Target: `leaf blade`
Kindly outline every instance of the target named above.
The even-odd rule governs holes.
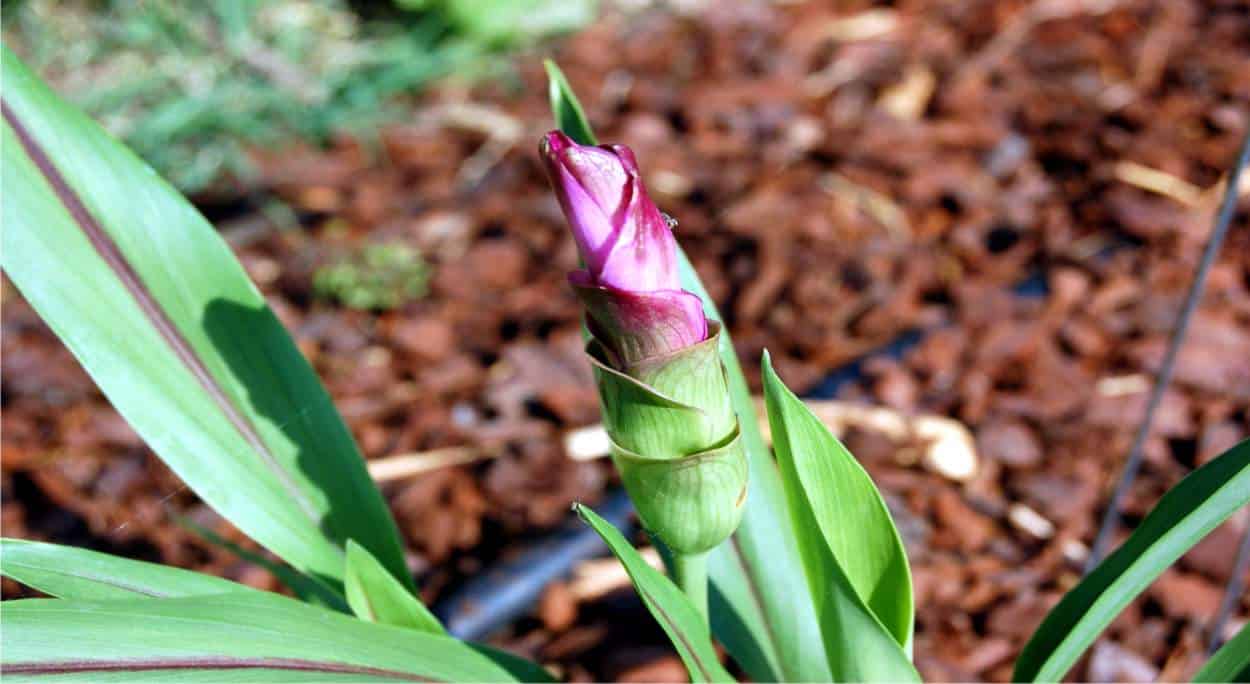
[[[338,583],[343,569],[343,541],[349,536],[362,540],[402,582],[406,578],[397,530],[329,396],[220,237],[189,203],[90,120],[61,101],[3,47],[3,181],[6,193],[0,263],[25,297],[75,355],[121,414],[188,485],[234,524],[299,569]]]
[[[173,567],[122,558],[94,551],[61,545],[3,537],[0,541],[0,574],[57,598],[95,600],[143,597],[158,598],[184,597],[235,592],[256,592],[253,588],[213,576]]]
[[[721,666],[710,641],[711,636],[698,613],[683,593],[668,579],[649,565],[617,529],[586,506],[575,504],[574,511],[598,533],[625,568],[636,590],[654,617],[669,637],[694,682],[734,682],[733,678]]]
[[[1219,648],[1195,675],[1191,681],[1196,682],[1229,682],[1250,680],[1250,625],[1243,625],[1236,635]]]
[[[770,424],[773,428],[774,445],[789,497],[791,484],[801,487],[821,535],[859,596],[905,651],[910,653],[914,619],[910,571],[902,541],[881,495],[863,467],[817,417],[784,384],[773,370],[769,356],[765,353],[763,367],[765,392]]]
[[[446,634],[444,627],[425,605],[409,592],[365,549],[350,539],[347,546],[347,566],[345,574],[345,591],[347,601],[353,612],[362,620],[410,628],[435,634]]]
[[[32,599],[5,602],[6,627],[0,635],[5,676],[16,680],[57,674],[75,681],[96,681],[100,674],[123,673],[128,681],[172,681],[182,672],[194,672],[203,682],[204,672],[215,672],[219,681],[242,669],[251,672],[313,672],[325,677],[349,676],[374,681],[514,681],[519,676],[545,678],[545,672],[535,666],[518,666],[515,658],[502,658],[448,637],[368,623],[276,595],[254,592],[178,598],[95,601]]]
[[[1165,494],[1124,543],[1061,599],[1034,633],[1017,660],[1013,678],[1017,681],[1048,681],[1061,679],[1086,649],[1123,608],[1186,551],[1239,508],[1250,501],[1250,441],[1246,439],[1191,473]]]
[[[548,77],[548,89],[549,99],[557,127],[580,145],[598,145],[596,137],[589,123],[582,106],[562,70],[550,59],[544,59],[544,68]]]
[[[903,626],[904,638],[888,629],[848,573],[838,552],[843,540],[830,537],[851,536],[850,542],[870,549],[879,541],[851,530],[831,528],[848,522],[855,527],[867,526],[863,519],[873,520],[875,506],[880,505],[888,528],[882,534],[902,564],[902,577],[883,579],[886,591],[892,582],[900,582],[899,593],[908,603],[906,614],[910,617],[910,580],[899,541],[874,485],[845,449],[840,449],[827,429],[783,383],[773,370],[769,356],[765,353],[762,365],[766,406],[778,463],[809,587],[819,601],[817,611],[830,669],[836,681],[920,681],[905,651],[910,638],[910,624]],[[827,500],[831,497],[847,497],[862,504],[849,511],[860,516],[844,515]]]

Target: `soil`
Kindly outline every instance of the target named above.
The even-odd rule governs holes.
[[[972,431],[978,453],[977,475],[962,483],[914,463],[914,446],[856,429],[845,440],[891,501],[911,555],[917,606],[916,664],[925,679],[1007,681],[1015,655],[1051,605],[1078,580],[1106,497],[1118,474],[1210,226],[1219,185],[1250,122],[1250,11],[1238,0],[901,1],[894,3],[683,3],[626,13],[616,10],[554,49],[602,139],[633,146],[656,202],[678,220],[677,235],[722,309],[756,390],[759,354],[767,346],[782,377],[799,393],[816,390],[831,371],[917,329],[925,336],[900,357],[874,356],[838,398],[956,418]],[[608,462],[567,458],[563,434],[597,420],[597,400],[579,350],[578,307],[564,280],[578,258],[537,160],[536,141],[551,125],[539,55],[525,55],[513,77],[478,87],[449,82],[421,99],[410,122],[324,149],[256,150],[259,176],[203,204],[326,383],[369,459],[460,445],[483,448],[494,456],[385,483],[426,602],[442,599],[476,574],[565,522],[571,501],[598,502],[617,482]],[[186,567],[277,590],[269,573],[201,540],[175,522],[183,515],[235,541],[247,542],[163,467],[106,402],[80,367],[6,281],[3,312],[3,525],[6,536],[51,540]],[[1124,536],[1168,487],[1250,432],[1250,207],[1244,185],[1236,220],[1210,278],[1146,448],[1146,462],[1124,505]],[[1250,517],[1243,509],[1168,571],[1112,625],[1073,675],[1091,681],[1182,680],[1201,663],[1209,625]],[[673,681],[685,676],[663,635],[628,590],[587,599],[557,582],[527,616],[491,640],[554,667],[567,680]],[[315,295],[314,270],[372,243],[400,243],[420,249],[433,272],[428,295],[389,312],[353,311]],[[1024,297],[1012,287],[1033,277],[1046,288]],[[295,209],[293,222],[268,209],[275,198]],[[1242,596],[1231,628],[1245,623],[1250,601]],[[24,591],[5,580],[6,598]]]

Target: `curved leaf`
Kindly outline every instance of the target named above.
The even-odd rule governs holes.
[[[167,566],[122,558],[108,554],[68,546],[3,537],[0,541],[0,574],[52,596],[68,599],[118,599],[142,597],[157,598],[180,597],[237,592],[258,592],[251,587],[209,575]]]
[[[443,626],[421,601],[396,581],[370,553],[350,539],[347,546],[347,566],[345,576],[345,588],[346,598],[353,612],[363,620],[415,629],[435,634],[447,634]]]
[[[805,501],[824,541],[862,600],[906,652],[910,652],[913,632],[914,612],[910,572],[904,547],[884,501],[868,474],[854,457],[815,415],[784,384],[776,374],[766,351],[762,364],[763,380],[769,421],[773,431],[775,449],[790,502]]]
[[[817,609],[831,671],[836,681],[920,681],[907,656],[912,632],[912,606],[910,576],[901,542],[877,490],[868,475],[814,414],[778,379],[766,352],[762,364],[765,400],[776,453],[809,584],[818,601]]]
[[[95,681],[110,675],[129,681],[216,681],[240,679],[262,680],[308,674],[310,679],[366,681],[480,681],[550,680],[539,667],[511,656],[465,644],[452,638],[389,626],[368,623],[276,595],[254,592],[180,598],[91,601],[32,599],[4,603],[5,628],[0,634],[5,680],[21,681],[55,677],[55,681]]]
[[[1250,501],[1250,440],[1245,440],[1190,474],[1165,494],[1128,539],[1075,587],[1052,609],[1025,647],[1016,663],[1014,677],[1018,681],[1059,681],[1109,623],[1157,577],[1190,548],[1239,508]]]
[[[62,102],[5,48],[0,48],[3,62],[3,230],[0,263],[21,292],[70,349],[121,414],[183,481],[236,526],[302,571],[338,582],[345,566],[342,545],[349,536],[368,548],[400,582],[409,583],[394,522],[366,470],[350,435],[321,384],[221,238],[184,198],[87,117]]]
[[[647,563],[617,529],[586,506],[575,504],[574,509],[603,539],[625,568],[638,594],[670,639],[686,667],[693,682],[731,682],[735,681],[723,668],[710,641],[710,634],[698,612],[677,586]]]

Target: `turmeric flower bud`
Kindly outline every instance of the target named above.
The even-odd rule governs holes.
[[[586,348],[595,372],[605,426],[611,439],[613,458],[645,527],[678,554],[702,554],[730,536],[740,520],[746,491],[747,465],[719,354],[719,325],[706,320],[699,297],[680,288],[676,242],[668,221],[646,194],[633,153],[625,146],[580,146],[558,131],[544,137],[540,152],[586,268],[571,273],[569,279],[588,314],[587,326],[593,337]]]
[[[592,332],[619,361],[631,361],[680,349],[706,339],[708,328],[699,297],[680,288],[675,240],[667,219],[649,198],[641,180],[633,152],[620,145],[596,147],[578,145],[556,130],[543,138],[542,154],[553,187],[569,223],[586,268],[568,276],[587,308]]]

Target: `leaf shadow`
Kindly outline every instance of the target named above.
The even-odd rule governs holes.
[[[268,449],[267,465],[306,511],[325,510],[314,523],[326,538],[342,550],[350,536],[368,549],[409,587],[412,579],[406,572],[395,524],[367,470],[352,437],[323,385],[280,321],[267,306],[250,307],[222,297],[211,301],[205,309],[202,325],[227,368],[222,369],[236,384],[227,389],[248,415],[261,418],[252,426]],[[341,590],[340,580],[322,575],[315,577]],[[270,447],[285,441],[291,446],[279,453]]]

